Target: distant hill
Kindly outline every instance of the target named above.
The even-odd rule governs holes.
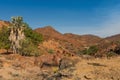
[[[95,44],[103,38],[97,37],[99,36],[89,35],[80,35],[69,33],[67,33],[63,34],[57,31],[52,27],[50,26],[45,26],[47,27],[39,28],[35,29],[35,31],[44,35],[45,37],[50,38],[57,39],[69,42],[73,44],[81,46],[79,44],[86,46],[85,45],[87,46],[87,44],[91,45]]]
[[[80,35],[69,33],[67,33],[63,34],[59,32],[52,27],[50,26],[45,26],[47,27],[38,28],[33,31],[37,31],[35,32],[42,34],[44,36],[45,40],[49,40],[53,39],[57,41],[55,42],[59,42],[63,47],[71,52],[75,52],[75,53],[79,50],[85,49],[83,48],[85,47],[95,45],[103,38],[97,37],[99,36],[89,35]]]
[[[73,39],[78,41],[83,42],[84,46],[86,43],[86,46],[92,45],[96,45],[102,38],[99,37],[94,35],[80,35],[69,33],[63,35],[70,38],[74,38]]]
[[[38,28],[34,30],[38,33],[42,33],[40,34],[45,35],[43,36],[47,39],[51,38],[50,39],[52,38],[57,39],[64,39],[64,37],[60,32],[56,31],[53,27],[49,26],[46,26],[42,28]]]
[[[106,37],[105,40],[114,41],[120,41],[120,34],[118,34],[108,37]]]

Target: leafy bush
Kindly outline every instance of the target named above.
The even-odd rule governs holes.
[[[26,24],[25,28],[24,33],[27,39],[28,37],[32,42],[33,44],[37,45],[41,42],[43,41],[43,36],[40,34],[36,32],[35,32]]]
[[[26,24],[25,28],[24,33],[26,37],[25,40],[21,41],[22,45],[21,43],[21,49],[19,51],[21,55],[28,56],[37,56],[41,55],[40,50],[38,48],[38,44],[42,42],[43,40],[43,36],[42,35],[35,32]]]
[[[27,39],[22,41],[22,46],[19,50],[20,54],[24,56],[39,56],[41,54],[38,48],[37,49],[37,45],[35,45],[29,40],[31,39]]]
[[[9,29],[8,28],[4,26],[4,28],[3,26],[0,30],[0,49],[7,49],[7,51],[10,47],[10,42],[8,38],[9,36]]]
[[[97,46],[90,46],[89,48],[82,51],[82,54],[92,55],[96,55],[95,54],[98,50]]]

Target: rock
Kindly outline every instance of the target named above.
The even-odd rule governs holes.
[[[75,62],[69,58],[64,58],[60,60],[59,68],[60,70],[68,68],[75,66]]]

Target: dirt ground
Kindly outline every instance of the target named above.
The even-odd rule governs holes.
[[[120,56],[118,57],[111,58],[109,59],[105,58],[99,59],[82,60],[77,64],[76,65],[76,71],[75,69],[74,74],[78,76],[80,79],[81,80],[120,80]]]
[[[120,80],[120,56],[115,57],[111,58],[98,58],[84,59],[80,57],[77,59],[79,60],[75,66],[71,67],[71,72],[67,71],[67,69],[65,69],[66,71],[66,73],[64,71],[64,74],[70,74],[71,75],[70,77],[62,76],[64,77],[57,79],[51,78],[45,78],[47,77],[54,74],[58,71],[58,68],[56,67],[51,67],[50,69],[46,68],[42,68],[42,69],[38,66],[34,65],[34,57],[25,57],[18,55],[0,55],[0,80]],[[44,76],[45,77],[41,76],[41,74],[43,75],[44,72]],[[45,75],[46,73],[46,77]]]

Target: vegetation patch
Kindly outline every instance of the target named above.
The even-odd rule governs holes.
[[[84,51],[80,51],[77,53],[81,54],[90,55],[95,55],[95,52],[96,54],[98,50],[97,46],[90,46],[90,47],[83,50]]]
[[[43,41],[43,37],[42,35],[35,32],[30,28],[28,24],[24,22],[22,17],[18,16],[19,17],[13,17],[11,23],[11,25],[9,26],[2,27],[2,29],[0,29],[0,38],[1,36],[0,43],[0,49],[7,49],[5,50],[11,49],[13,52],[16,51],[16,53],[27,56],[36,56],[40,55],[40,50],[39,52],[38,45]],[[19,33],[23,34],[25,37],[25,38],[20,40],[21,37],[20,37]],[[20,30],[24,30],[22,31],[20,33]],[[14,41],[13,43],[13,39],[15,39]],[[20,39],[19,40],[19,41],[16,40]]]
[[[9,29],[5,26],[3,26],[0,30],[0,49],[4,49],[8,50],[10,47],[10,42],[8,38],[9,36]]]

